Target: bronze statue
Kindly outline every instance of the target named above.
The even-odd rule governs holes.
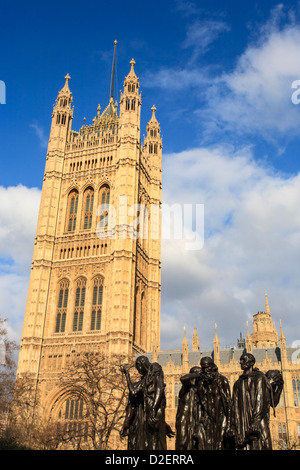
[[[273,409],[274,413],[274,417],[275,415],[275,408],[278,404],[280,400],[281,395],[283,388],[284,383],[282,375],[278,370],[270,370],[265,374],[268,379],[271,386],[271,405]]]
[[[137,383],[132,383],[126,364],[121,370],[125,374],[129,391],[129,397],[124,424],[121,433],[122,437],[128,436],[128,450],[167,450],[166,436],[172,437],[174,434],[171,430],[170,426],[165,422],[165,412],[166,402],[164,376],[162,368],[158,363],[151,363],[146,356],[139,356],[134,363],[141,377]]]
[[[195,435],[198,450],[217,450],[232,449],[232,444],[231,439],[228,434],[230,426],[231,406],[231,400],[230,387],[227,378],[220,374],[216,365],[210,357],[205,357],[201,359],[201,380],[199,380],[197,392],[200,410],[199,415],[199,421],[196,427]]]
[[[181,377],[182,386],[179,393],[179,398],[176,419],[176,438],[175,449],[187,451],[188,450],[196,450],[194,434],[196,425],[199,421],[199,408],[197,396],[197,389],[200,378],[201,368],[197,366],[191,368],[190,373]]]
[[[236,448],[246,450],[272,450],[272,445],[269,424],[270,405],[274,408],[278,404],[283,384],[283,380],[279,371],[269,371],[266,375],[258,369],[254,367],[255,361],[255,357],[249,353],[245,353],[240,357],[240,362],[243,373],[235,383],[233,388],[232,427],[232,434],[235,438]]]

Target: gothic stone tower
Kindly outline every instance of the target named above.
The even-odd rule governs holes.
[[[30,373],[38,381],[49,375],[53,376],[64,368],[72,352],[80,353],[92,350],[102,351],[107,355],[128,355],[152,350],[153,344],[159,344],[160,317],[161,250],[160,245],[161,222],[160,218],[162,138],[153,107],[144,142],[140,140],[141,95],[139,82],[134,69],[135,63],[132,59],[130,71],[125,79],[121,95],[119,113],[112,94],[107,107],[101,114],[99,105],[92,125],[83,125],[78,132],[71,129],[73,115],[72,94],[69,88],[69,74],[65,78],[65,85],[59,93],[53,111],[28,294],[17,374]]]

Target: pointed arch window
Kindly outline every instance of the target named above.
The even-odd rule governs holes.
[[[100,330],[101,328],[102,307],[103,299],[103,278],[98,277],[94,279],[93,294],[92,301],[91,324],[91,330]]]
[[[298,377],[293,377],[292,380],[293,389],[294,399],[294,405],[295,407],[299,407],[300,405],[300,378]]]
[[[72,396],[66,400],[61,407],[58,413],[58,429],[63,433],[67,440],[73,439],[77,439],[87,441],[88,437],[88,417],[89,413],[85,401],[81,398],[76,396]]]
[[[93,188],[88,188],[84,193],[84,207],[83,222],[83,226],[84,230],[89,229],[92,227],[93,208],[94,204],[94,192]]]
[[[78,199],[79,195],[77,190],[72,190],[69,195],[68,208],[68,231],[75,231],[76,227],[77,214],[78,208]]]
[[[73,321],[73,331],[82,331],[83,327],[84,307],[85,303],[86,287],[86,280],[82,278],[80,278],[77,282],[77,284],[75,296],[75,305]]]
[[[55,328],[55,332],[63,332],[65,331],[66,319],[67,308],[68,304],[69,292],[69,282],[68,280],[64,280],[60,282],[59,287],[59,292],[57,310],[56,323]]]
[[[101,187],[100,192],[101,216],[100,214],[100,227],[103,228],[108,226],[109,207],[110,195],[110,190],[109,186],[106,184]]]

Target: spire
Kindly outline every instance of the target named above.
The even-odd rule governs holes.
[[[271,314],[268,301],[267,292],[265,292],[265,313],[267,314]]]
[[[63,88],[64,91],[70,92],[69,88],[69,84],[68,83],[71,77],[70,76],[68,72],[67,75],[65,77],[65,84]]]
[[[192,340],[192,347],[193,351],[199,351],[199,338],[198,336],[196,327],[194,327],[194,332]]]
[[[130,61],[131,69],[128,75],[128,76],[135,77],[136,77],[136,76],[135,72],[134,67],[136,63],[134,59],[133,59]]]
[[[182,343],[182,360],[183,372],[186,374],[189,369],[189,355],[188,342],[186,334],[186,328],[184,325],[184,337]]]
[[[50,132],[49,145],[55,143],[56,146],[60,141],[59,145],[65,146],[65,144],[68,139],[71,128],[71,122],[73,118],[72,99],[73,101],[71,90],[70,92],[69,85],[70,76],[68,73],[65,77],[65,83],[63,87],[59,92],[55,103],[53,108],[51,130]]]
[[[250,336],[248,321],[246,323],[247,327],[246,342],[246,350],[248,353],[252,353],[252,347],[251,334]]]
[[[58,99],[61,98],[67,98],[67,99],[72,97],[72,94],[69,88],[69,81],[71,77],[70,76],[68,72],[67,75],[63,78],[65,78],[65,83],[63,87],[58,94]]]
[[[280,335],[279,337],[281,342],[285,344],[286,339],[284,334],[283,332],[282,325],[282,321],[280,318]]]
[[[155,116],[156,108],[154,104],[151,109],[152,113],[152,116],[149,122],[153,122],[157,123],[156,114]]]
[[[281,318],[280,321],[280,333],[279,338],[280,350],[282,367],[285,367],[287,363],[288,359],[287,354],[286,342],[286,338],[283,332]]]
[[[221,365],[220,364],[220,343],[217,332],[217,325],[215,322],[215,334],[213,342],[214,357],[214,361],[217,366]]]
[[[188,347],[188,342],[186,334],[186,328],[184,325],[184,334],[183,343],[182,341],[183,348],[186,347]]]
[[[114,97],[114,88],[115,76],[115,72],[116,54],[116,48],[117,42],[115,39],[114,44],[114,51],[113,62],[112,71],[111,84],[111,88],[110,99],[113,99]]]
[[[155,334],[153,343],[152,358],[152,362],[158,362],[158,349],[159,351],[157,337],[156,332]]]

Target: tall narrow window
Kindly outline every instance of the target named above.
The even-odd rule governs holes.
[[[69,282],[68,280],[64,280],[60,282],[59,288],[59,292],[57,310],[57,315],[56,319],[55,332],[65,332],[66,316],[68,303],[69,291]]]
[[[77,284],[75,296],[75,305],[73,321],[73,331],[82,331],[83,327],[84,306],[85,304],[86,284],[86,280],[82,278],[80,278],[77,282]]]
[[[299,407],[300,407],[300,378],[298,377],[293,377],[292,381],[294,397],[294,406]]]
[[[63,404],[58,413],[58,421],[60,432],[64,432],[66,438],[71,439],[69,438],[87,441],[88,437],[88,411],[85,403],[82,399],[75,396],[67,399]]]
[[[278,426],[279,447],[282,451],[283,450],[287,449],[287,436],[286,425],[280,423]]]
[[[110,189],[108,185],[103,185],[100,190],[100,202],[101,208],[100,223],[100,227],[103,228],[108,226],[108,218],[109,212],[108,214],[109,209],[110,193]]]
[[[90,229],[92,225],[93,208],[94,202],[94,192],[92,188],[88,188],[85,192],[84,195],[84,206],[83,223],[83,227],[86,231],[86,229]]]
[[[101,328],[102,303],[103,301],[103,279],[101,278],[96,278],[94,281],[93,294],[92,301],[91,324],[91,330],[100,330]]]
[[[74,231],[76,227],[77,214],[78,206],[78,191],[74,190],[69,194],[68,215],[68,231]]]

